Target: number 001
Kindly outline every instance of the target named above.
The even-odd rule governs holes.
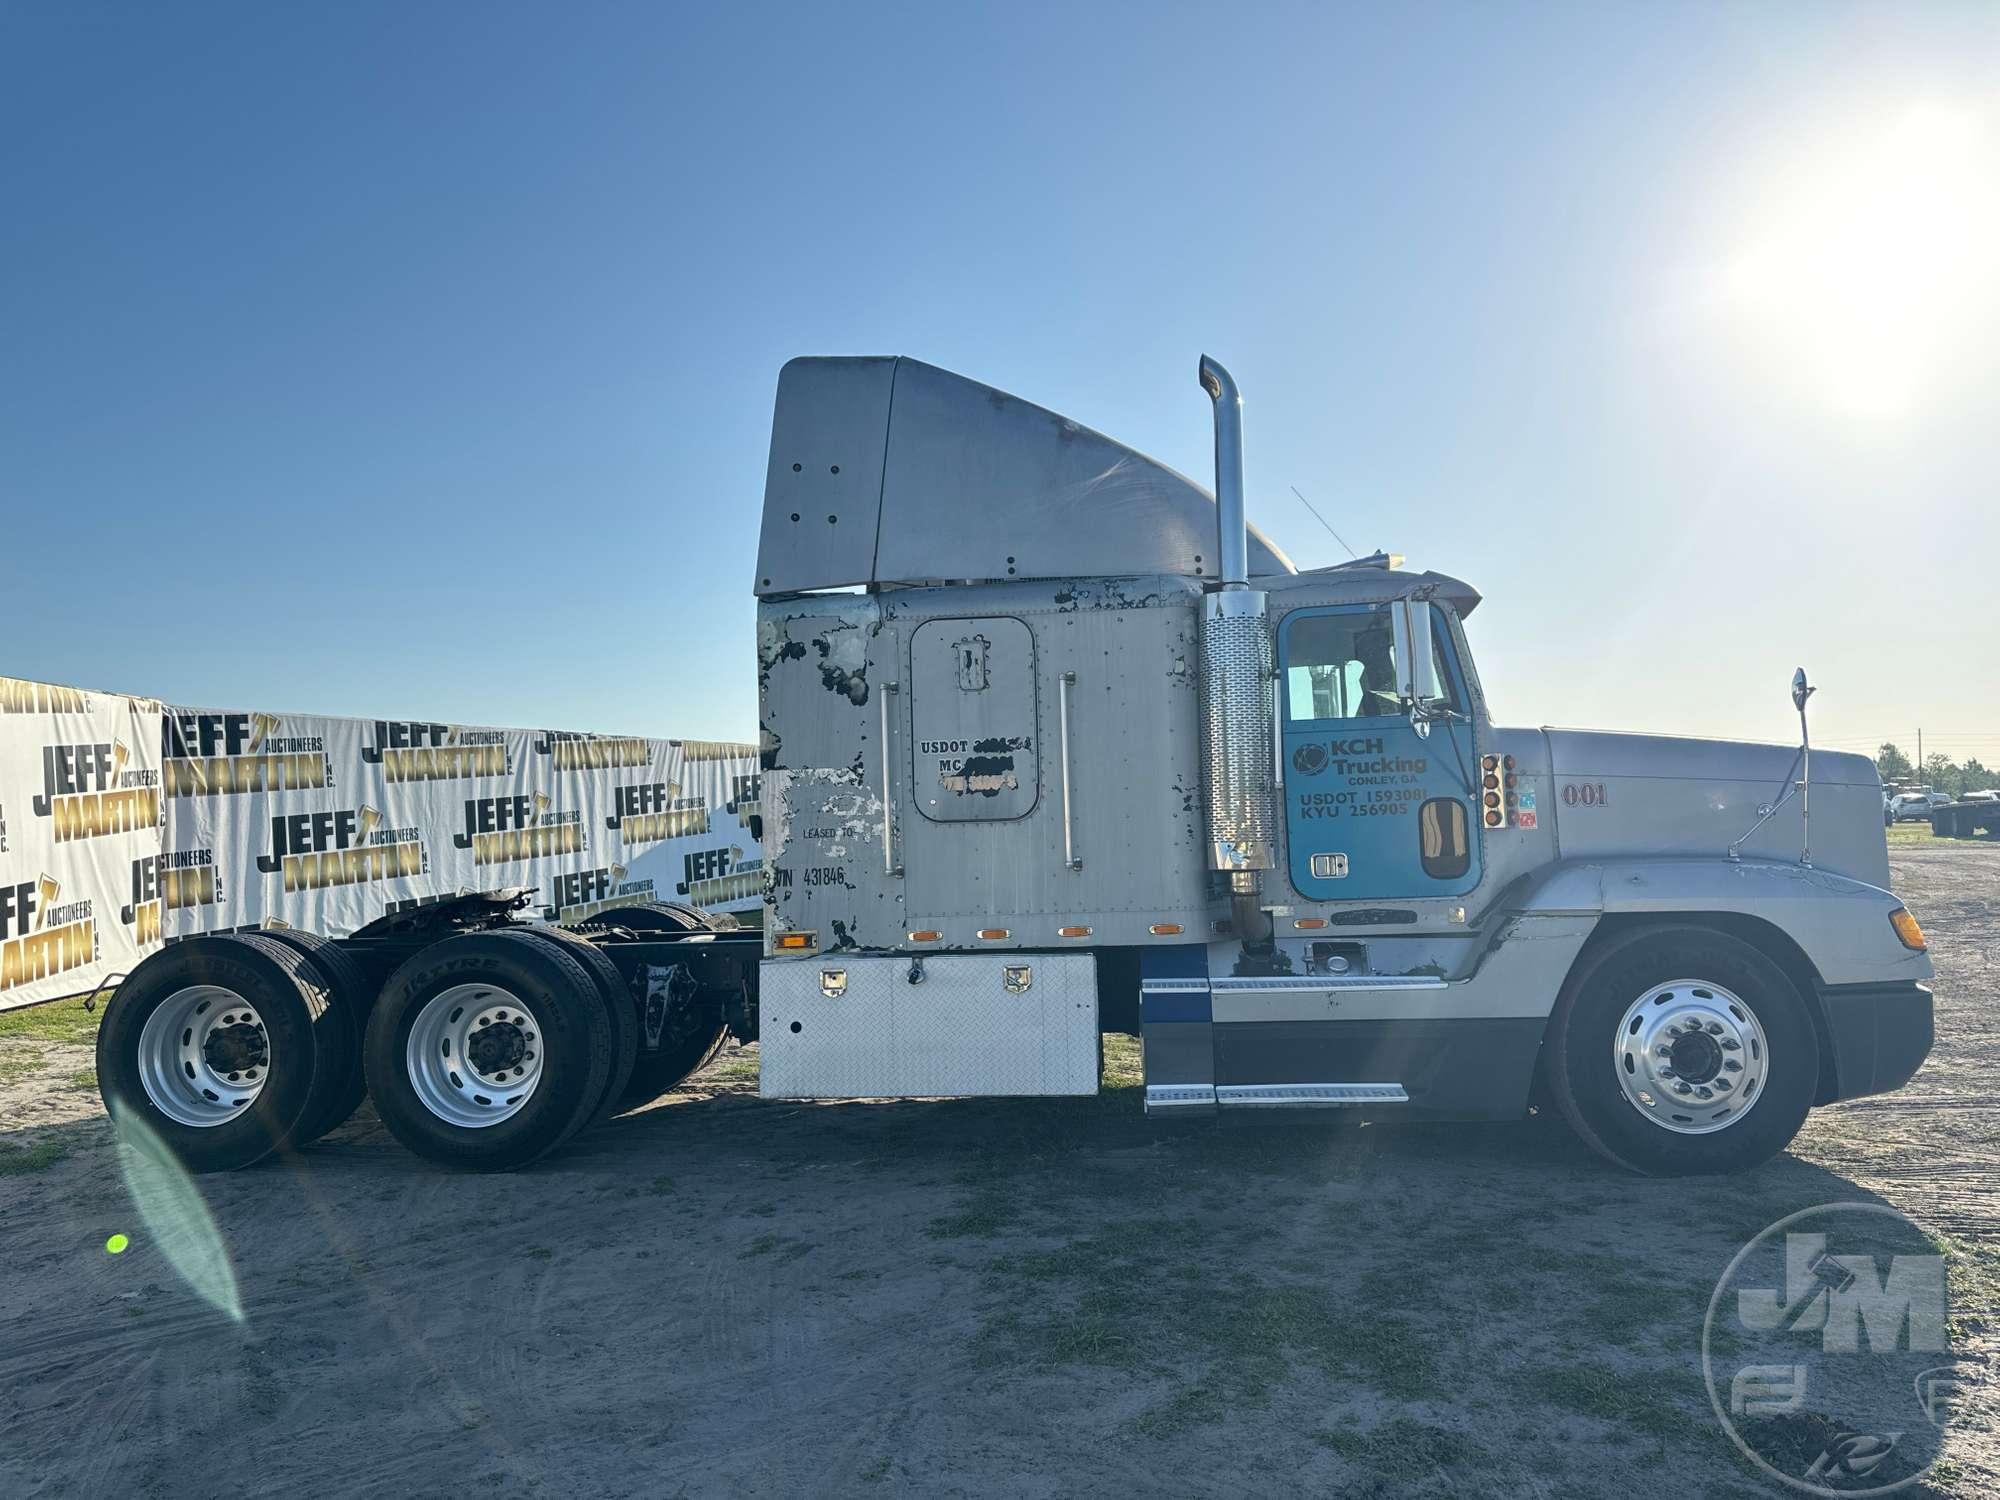
[[[1564,804],[1570,806],[1593,806],[1606,804],[1608,800],[1603,784],[1582,784],[1568,783],[1563,786],[1562,797]]]

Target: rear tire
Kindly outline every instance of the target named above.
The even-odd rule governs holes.
[[[1783,972],[1753,945],[1693,924],[1634,929],[1586,953],[1566,983],[1551,1021],[1546,1080],[1558,1108],[1579,1137],[1605,1158],[1634,1171],[1661,1176],[1735,1172],[1755,1167],[1782,1151],[1799,1132],[1817,1091],[1820,1051],[1806,1003]]]
[[[726,1027],[718,1021],[678,1037],[663,1033],[660,1050],[651,1053],[640,1051],[621,1105],[628,1108],[652,1101],[673,1090],[712,1061],[726,1041]]]
[[[651,1101],[672,1090],[710,1062],[725,1043],[728,1029],[721,1019],[698,1008],[692,1012],[669,1012],[657,1051],[646,1051],[641,1036],[635,1065],[613,1109],[632,1108]],[[697,907],[675,902],[646,902],[617,907],[592,915],[588,925],[626,928],[634,932],[663,934],[725,930],[736,926],[734,919],[705,912]]]
[[[337,1061],[347,1023],[322,975],[297,951],[254,934],[217,934],[179,941],[148,958],[121,984],[108,1003],[96,1042],[96,1069],[101,1094],[114,1121],[133,1144],[156,1155],[162,1151],[191,1172],[244,1168],[295,1143],[303,1123],[323,1117],[340,1085]],[[323,1066],[321,1057],[331,1054],[337,1066]],[[127,1122],[139,1122],[144,1131],[127,1131]]]
[[[654,901],[634,903],[609,909],[592,915],[582,926],[623,927],[636,932],[675,932],[724,930],[723,917],[683,903]],[[726,925],[732,928],[736,925],[732,916]]]
[[[590,1121],[603,1099],[615,1052],[610,1019],[591,974],[561,945],[538,940],[524,932],[496,930],[449,937],[419,952],[389,978],[369,1020],[363,1051],[368,1087],[379,1115],[398,1140],[420,1156],[456,1168],[486,1171],[516,1170],[556,1149]]]
[[[541,925],[521,929],[526,935],[556,944],[590,972],[612,1025],[614,1054],[605,1094],[592,1119],[593,1125],[610,1117],[619,1106],[638,1057],[640,1039],[638,1018],[632,995],[619,969],[601,949],[579,934],[558,927]]]
[[[361,1058],[361,1039],[371,998],[364,970],[331,938],[295,929],[267,929],[257,935],[302,954],[331,996],[337,1025],[322,1041],[319,1053],[320,1064],[335,1073],[317,1119],[302,1120],[293,1137],[294,1147],[310,1145],[345,1122],[358,1107],[367,1093]]]

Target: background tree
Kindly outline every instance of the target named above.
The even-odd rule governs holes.
[[[1886,784],[1907,781],[1912,777],[1913,769],[1909,758],[1892,742],[1885,742],[1880,748],[1876,757],[1876,764],[1882,781]]]
[[[1962,769],[1963,791],[1982,790],[2000,786],[2000,773],[1985,767],[1976,757],[1969,757]]]
[[[1934,752],[1926,758],[1923,769],[1925,783],[1933,790],[1957,798],[1962,788],[1962,774],[1959,767],[1942,752]]]

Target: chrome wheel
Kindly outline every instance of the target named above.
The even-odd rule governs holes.
[[[1740,997],[1709,981],[1682,979],[1654,985],[1626,1010],[1614,1040],[1614,1065],[1626,1098],[1646,1117],[1666,1130],[1686,1135],[1707,1134],[1724,1129],[1746,1116],[1758,1099],[1768,1069],[1768,1044],[1756,1015]]]
[[[409,1034],[406,1057],[409,1080],[418,1100],[434,1115],[452,1125],[473,1129],[495,1126],[518,1113],[535,1091],[544,1070],[542,1028],[532,1012],[512,992],[483,984],[463,984],[444,989],[420,1009]]]
[[[255,1008],[234,991],[215,985],[195,985],[170,993],[147,1018],[141,1030],[137,1058],[140,1081],[149,1100],[163,1114],[180,1125],[199,1128],[219,1126],[238,1116],[257,1098],[269,1076],[272,1058],[264,1021]]]

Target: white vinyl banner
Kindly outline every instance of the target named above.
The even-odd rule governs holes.
[[[158,854],[161,833],[160,706],[152,701],[0,678],[0,1009],[90,990],[105,974],[129,971],[148,950],[148,934],[136,927],[123,901],[132,872]]]
[[[165,942],[207,931],[285,926],[341,937],[391,913],[463,892],[527,890],[535,917],[571,923],[613,906],[664,899],[727,912],[761,904],[762,858],[751,822],[757,811],[758,761],[750,745],[177,707],[0,679],[0,699],[23,707],[0,718],[0,926],[9,941],[0,1008],[86,991]],[[51,888],[61,916],[96,926],[73,934],[42,922]],[[47,778],[58,809],[25,830]],[[28,927],[13,915],[26,889]]]

